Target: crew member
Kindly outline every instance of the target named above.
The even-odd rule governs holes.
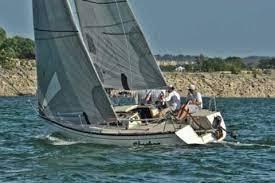
[[[201,93],[196,90],[196,86],[192,84],[190,84],[188,88],[188,93],[186,98],[187,102],[186,104],[182,106],[177,116],[177,119],[180,120],[185,119],[188,114],[196,113],[197,112],[203,108],[203,103]]]
[[[169,86],[167,90],[168,94],[168,96],[164,98],[164,100],[168,105],[169,106],[165,109],[161,111],[161,116],[164,116],[168,111],[177,112],[180,108],[181,104],[180,97],[179,93],[177,92],[173,86]]]

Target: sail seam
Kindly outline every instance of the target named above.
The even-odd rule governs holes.
[[[70,34],[72,35],[58,36],[46,38],[36,38],[36,40],[49,40],[60,39],[70,37],[74,37],[78,35],[75,34]]]
[[[99,2],[88,0],[84,0],[82,1],[87,2],[95,4],[102,4],[100,5],[104,4],[102,5],[107,4],[112,4],[119,3],[123,3],[128,2],[126,0],[122,0],[118,1],[114,0],[116,1],[104,2]]]

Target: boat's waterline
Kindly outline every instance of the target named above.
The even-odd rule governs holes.
[[[168,132],[159,133],[151,134],[150,133],[144,134],[131,134],[131,135],[115,133],[117,134],[103,134],[90,132],[86,132],[67,127],[54,122],[55,121],[45,120],[48,123],[51,128],[52,133],[53,132],[58,132],[65,136],[74,140],[77,140],[78,142],[82,142],[94,144],[108,145],[125,146],[148,145],[188,145],[183,141],[176,135],[174,131]],[[220,142],[224,140],[226,136],[226,132],[224,132],[222,137],[218,140],[213,139],[212,143],[215,143]],[[221,126],[225,129],[225,125],[223,120]]]

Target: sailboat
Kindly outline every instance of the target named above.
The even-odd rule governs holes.
[[[38,89],[37,90],[39,115],[57,130],[67,136],[96,144],[102,144],[127,146],[138,145],[165,145],[188,144],[204,144],[222,141],[226,136],[225,124],[220,112],[203,110],[189,116],[186,123],[177,123],[172,116],[164,118],[157,118],[155,106],[147,105],[113,106],[106,89],[129,90],[164,89],[167,85],[164,78],[147,43],[142,31],[129,5],[127,0],[73,0],[77,17],[74,16],[71,4],[66,0],[33,0],[33,11],[37,66]],[[145,118],[140,115],[141,112],[147,114]]]

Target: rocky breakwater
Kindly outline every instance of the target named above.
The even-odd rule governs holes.
[[[196,73],[174,72],[169,72],[163,73],[166,79],[168,84],[173,84],[180,92],[184,97],[187,93],[186,87],[191,83],[194,83],[198,88],[199,91],[205,96],[234,97],[275,97],[275,71],[273,71],[268,74],[245,72],[237,75],[223,72],[215,73]],[[30,95],[35,95],[37,86],[36,77],[36,65],[34,60],[16,60],[16,66],[11,70],[7,70],[0,67],[0,96],[7,96]]]
[[[9,96],[28,95],[35,95],[36,91],[36,70],[35,61],[33,60],[16,60],[16,66],[10,70],[4,69],[0,67],[0,96]]]
[[[200,92],[205,96],[233,97],[275,97],[275,71],[271,71],[270,73],[266,74],[260,73],[244,72],[240,74],[233,74],[220,72],[218,73],[190,73],[178,72],[164,73],[165,76],[168,83],[175,86],[179,90],[181,94],[185,96],[187,93],[186,87],[191,83],[195,84]]]

